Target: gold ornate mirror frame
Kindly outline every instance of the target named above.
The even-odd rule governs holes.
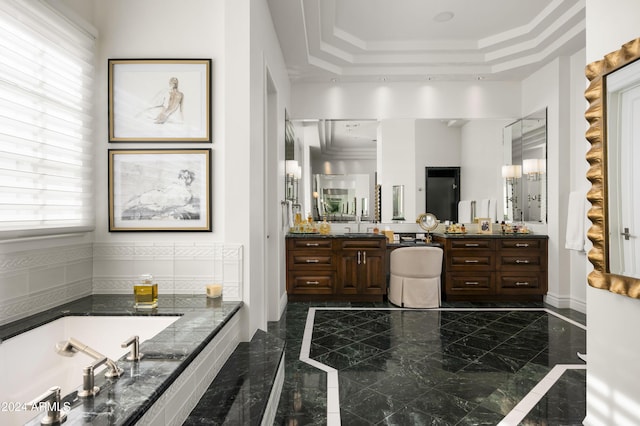
[[[623,45],[619,50],[607,54],[603,59],[587,65],[585,72],[590,83],[585,93],[585,97],[589,102],[589,106],[585,113],[585,117],[590,126],[586,133],[586,137],[592,146],[585,157],[591,166],[586,175],[592,186],[587,196],[592,205],[587,215],[592,223],[587,235],[594,245],[588,254],[589,261],[593,264],[594,270],[588,275],[588,282],[590,286],[634,298],[640,299],[640,279],[609,273],[609,239],[607,177],[607,99],[606,76],[640,58],[640,37]]]

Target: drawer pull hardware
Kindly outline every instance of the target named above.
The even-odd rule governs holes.
[[[529,247],[529,244],[527,243],[516,243],[516,247]]]
[[[306,263],[319,263],[319,259],[308,259],[307,258]]]
[[[318,247],[319,245],[319,243],[306,243],[306,246],[309,247]]]
[[[357,256],[357,264],[361,264],[361,253],[362,252],[358,251]]]
[[[366,252],[363,252],[363,264],[366,264]]]
[[[522,260],[518,259],[514,262],[517,264],[524,263],[524,264],[528,264],[529,262],[529,260]]]
[[[528,286],[529,284],[529,282],[516,282],[515,285],[518,286]]]
[[[306,284],[309,285],[318,285],[321,283],[318,281],[306,281]]]
[[[479,282],[475,281],[474,282],[468,281],[466,281],[465,284],[466,285],[476,286],[479,285]]]
[[[477,243],[465,243],[465,247],[479,247],[479,244]]]
[[[478,260],[471,260],[467,259],[466,258],[465,263],[477,263],[480,261]]]

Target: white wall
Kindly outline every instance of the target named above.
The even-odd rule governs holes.
[[[116,0],[108,2],[94,1],[94,23],[98,30],[96,79],[97,83],[95,165],[96,220],[94,264],[94,293],[129,293],[132,281],[141,273],[151,273],[159,284],[159,293],[180,293],[203,294],[206,283],[217,282],[225,285],[224,296],[230,300],[243,299],[241,284],[243,275],[242,261],[244,241],[234,242],[233,247],[224,245],[226,232],[224,202],[227,167],[224,160],[225,147],[226,51],[225,0],[196,0],[176,8],[176,0],[143,0],[132,3],[125,0]],[[109,144],[107,134],[107,64],[109,58],[208,58],[212,60],[211,126],[213,143],[202,144],[180,143],[167,143]],[[212,182],[210,196],[212,200],[212,232],[173,233],[149,232],[128,232],[112,233],[108,231],[107,184],[107,149],[158,148],[212,148]],[[190,22],[188,28],[174,22]],[[229,261],[235,265],[228,269]],[[236,26],[241,27],[239,19]]]
[[[104,1],[61,0],[63,4],[98,29],[96,71],[95,152],[96,230],[93,234],[1,244],[0,254],[6,262],[0,271],[0,322],[30,314],[92,292],[130,292],[130,280],[143,271],[153,273],[160,283],[160,292],[203,293],[206,281],[221,280],[226,284],[225,297],[243,299],[250,309],[243,309],[246,340],[257,327],[266,328],[267,312],[278,318],[286,302],[284,285],[284,242],[279,225],[279,200],[284,198],[284,148],[279,141],[284,140],[284,111],[288,104],[289,81],[265,0],[193,0],[187,3],[176,0]],[[107,131],[107,58],[212,58],[212,144],[108,144]],[[107,226],[107,148],[150,148],[159,146],[163,148],[212,147],[212,232],[183,233],[131,232],[109,233]],[[275,150],[276,156],[266,158],[266,150]],[[276,253],[269,263],[265,252]],[[273,232],[274,238],[267,242],[267,232]]]
[[[640,352],[640,339],[637,338],[636,325],[640,323],[640,301],[601,290],[589,287],[587,291],[587,316],[588,320],[587,341],[588,364],[587,377],[587,417],[584,423],[588,425],[637,425],[640,408],[640,394],[638,384],[640,373],[640,364],[637,357]],[[602,59],[605,54],[619,49],[621,45],[640,36],[640,3],[636,0],[586,0],[586,26],[587,30],[586,63]]]
[[[568,58],[562,57],[556,59],[533,74],[523,81],[522,89],[523,115],[527,115],[547,107],[547,162],[548,206],[546,231],[549,236],[548,255],[548,293],[544,300],[557,307],[569,307],[571,297],[569,271],[569,252],[564,249],[570,172],[566,164],[569,159],[569,125],[570,99],[569,82],[571,78],[581,79],[581,76],[571,76]]]
[[[286,273],[284,258],[285,248],[285,231],[281,224],[280,201],[284,199],[284,169],[285,111],[289,109],[290,83],[277,36],[270,15],[266,0],[242,0],[250,6],[250,25],[244,29],[250,33],[250,115],[247,117],[247,106],[239,108],[233,118],[227,122],[229,130],[233,122],[234,132],[242,127],[250,127],[249,152],[241,148],[242,154],[248,154],[249,162],[241,155],[227,156],[227,163],[236,166],[244,165],[244,169],[230,170],[225,185],[229,191],[227,217],[234,217],[233,222],[224,226],[229,233],[226,238],[249,229],[250,258],[245,260],[245,288],[250,292],[250,298],[244,298],[245,302],[249,301],[252,310],[249,336],[258,328],[266,330],[268,320],[278,320],[286,305],[285,281]],[[235,185],[235,179],[241,173],[245,174],[250,183],[248,192]],[[243,145],[243,138],[236,139],[230,135],[230,148],[237,154],[235,144]],[[236,47],[235,40],[227,35],[227,54]],[[265,138],[265,129],[276,127],[275,138]],[[236,201],[248,208],[240,214],[232,203]],[[228,76],[236,72],[235,64],[229,61]],[[276,151],[275,163],[266,155],[266,151]],[[235,6],[237,0],[226,0],[227,7]],[[227,28],[235,25],[235,20],[227,19]],[[238,80],[230,88],[238,89],[242,81]],[[273,99],[267,108],[268,91]],[[227,98],[234,98],[234,92],[230,91]]]
[[[589,125],[584,117],[588,103],[584,96],[587,83],[586,79],[574,78],[571,82],[571,100],[572,100],[570,121],[571,125],[569,162],[570,176],[570,190],[582,192],[586,200],[586,194],[590,187],[590,183],[586,178],[589,165],[585,158],[590,146],[584,135]],[[569,254],[570,258],[570,280],[571,308],[586,313],[586,294],[588,285],[584,277],[585,270],[591,270],[590,264],[587,259],[585,251],[577,251],[571,250]],[[571,75],[584,75],[585,62],[585,48],[570,57]],[[586,215],[590,204],[585,200],[584,224],[585,222],[585,233],[590,224]],[[591,243],[586,241],[587,245]]]
[[[429,81],[422,83],[409,82],[365,83],[317,83],[293,84],[291,91],[291,119],[312,119],[316,118],[339,119],[380,119],[433,118],[437,119],[476,118],[500,118],[520,116],[520,82],[491,82],[487,81],[469,82],[443,82]]]
[[[212,58],[212,115],[213,143],[209,145],[213,150],[212,198],[213,202],[213,233],[175,233],[169,234],[107,233],[106,197],[100,197],[98,207],[99,214],[96,241],[102,244],[118,242],[190,243],[199,247],[221,242],[227,247],[241,247],[236,256],[243,260],[237,274],[241,287],[238,295],[250,308],[244,310],[247,338],[258,328],[266,328],[267,295],[270,291],[281,293],[278,271],[265,270],[266,225],[273,227],[274,219],[264,215],[266,199],[274,200],[269,211],[277,212],[278,192],[268,198],[265,190],[266,170],[274,171],[271,180],[276,180],[279,169],[276,157],[270,167],[265,166],[266,137],[267,69],[278,94],[272,107],[276,109],[268,125],[276,127],[272,141],[283,135],[285,102],[280,96],[288,96],[288,83],[281,54],[265,1],[196,0],[186,3],[169,0],[143,0],[135,2],[118,0],[96,3],[96,20],[100,33],[100,61],[98,81],[102,83],[101,93],[106,93],[106,58]],[[101,148],[97,152],[98,173],[98,192],[104,194],[106,173],[106,99],[97,102],[102,107],[97,116]],[[192,276],[209,269],[213,262],[205,259],[192,262]],[[266,273],[273,273],[276,278],[267,286]],[[175,268],[166,275],[178,272]],[[280,293],[273,300],[279,300]]]

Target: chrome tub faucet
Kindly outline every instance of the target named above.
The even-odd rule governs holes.
[[[54,386],[47,391],[27,404],[28,409],[33,409],[45,406],[47,413],[41,420],[41,425],[59,425],[67,420],[67,415],[62,409],[63,406],[61,394],[61,388],[58,386]]]
[[[130,361],[138,361],[144,356],[139,350],[139,336],[136,335],[131,337],[121,344],[122,348],[130,347],[130,352],[126,359]]]
[[[123,373],[122,369],[118,367],[114,361],[102,354],[73,338],[70,338],[66,341],[59,342],[56,346],[56,351],[61,355],[70,357],[75,355],[78,352],[82,352],[90,356],[96,360],[100,361],[104,358],[106,358],[105,362],[108,367],[107,373],[105,373],[105,377],[110,378],[117,378]],[[94,368],[98,366],[94,362]]]

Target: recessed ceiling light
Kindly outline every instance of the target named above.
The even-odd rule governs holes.
[[[440,23],[450,21],[455,16],[453,12],[449,11],[445,11],[438,14],[434,16],[433,20]]]
[[[331,80],[329,80],[333,83],[336,83],[337,82],[337,78],[331,78]]]
[[[389,79],[387,77],[381,77],[381,81],[385,82]]]
[[[477,76],[476,78],[478,81],[483,80],[486,78],[482,76]]]

